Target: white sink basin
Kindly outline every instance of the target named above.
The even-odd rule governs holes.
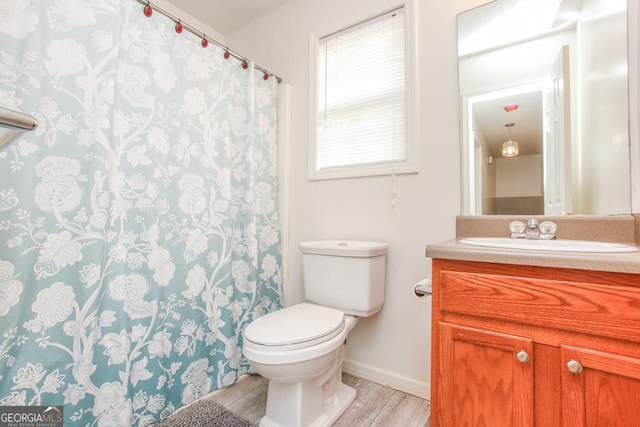
[[[479,237],[477,238],[464,238],[460,240],[460,243],[471,245],[497,248],[516,249],[547,251],[600,253],[604,252],[609,253],[638,252],[638,247],[623,244],[594,241],[576,240],[539,240],[513,239],[506,237]]]

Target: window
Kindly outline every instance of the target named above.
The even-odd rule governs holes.
[[[315,101],[311,111],[315,118],[314,135],[310,135],[314,145],[310,153],[309,179],[321,179],[412,172],[416,171],[410,164],[410,148],[407,142],[407,90],[405,66],[405,19],[404,6],[369,20],[319,39],[316,46],[315,87]]]

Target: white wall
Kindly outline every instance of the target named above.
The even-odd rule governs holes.
[[[281,77],[292,86],[292,118],[290,164],[290,257],[288,291],[292,302],[303,301],[301,258],[296,244],[302,241],[331,238],[370,239],[389,243],[387,284],[384,307],[380,313],[359,323],[348,339],[346,367],[361,375],[424,397],[429,397],[430,359],[430,299],[417,299],[411,292],[413,284],[430,275],[430,262],[424,254],[426,244],[455,237],[455,216],[460,212],[460,189],[457,78],[456,13],[486,2],[482,0],[417,0],[417,84],[418,108],[419,174],[396,176],[393,185],[397,193],[395,208],[391,207],[392,195],[389,177],[372,177],[309,182],[307,176],[309,77],[309,34],[323,35],[369,17],[398,4],[397,0],[293,0],[270,14],[227,36],[229,45]]]
[[[585,15],[596,18],[582,20],[579,31],[582,49],[579,55],[579,90],[582,98],[580,115],[580,157],[578,175],[580,192],[577,199],[581,205],[576,207],[578,212],[597,215],[609,212],[623,212],[628,211],[630,193],[628,139],[629,120],[626,114],[628,110],[628,81],[634,78],[634,74],[626,74],[627,59],[626,26],[626,14],[622,10],[615,14],[603,14],[602,9],[608,10],[610,0],[592,0],[584,2],[583,9]]]
[[[496,158],[475,120],[474,121],[474,134],[476,141],[475,143],[480,145],[480,182],[482,199],[481,210],[481,215],[493,215],[497,213],[496,196],[497,170]],[[489,157],[491,157],[491,163],[489,163]]]
[[[499,158],[495,159],[496,171],[496,197],[543,197],[542,183],[542,155],[538,154],[536,155],[519,156],[511,158]]]
[[[638,0],[629,0],[629,23],[628,27],[629,53],[629,65],[630,77],[629,84],[630,98],[629,96],[630,107],[631,173],[632,212],[640,214],[640,104],[640,48],[639,43],[640,33],[639,29],[640,25],[640,6]]]

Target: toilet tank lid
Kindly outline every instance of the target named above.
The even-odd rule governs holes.
[[[386,254],[388,246],[386,243],[367,241],[345,240],[324,240],[320,241],[303,242],[298,245],[303,253],[312,254],[329,255],[351,257],[372,257]]]

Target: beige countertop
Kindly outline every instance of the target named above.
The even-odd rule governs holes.
[[[426,250],[426,257],[434,258],[482,262],[551,267],[629,273],[640,274],[640,252],[628,253],[593,253],[561,252],[509,249],[502,249],[467,245],[459,242],[459,238],[427,245]]]

